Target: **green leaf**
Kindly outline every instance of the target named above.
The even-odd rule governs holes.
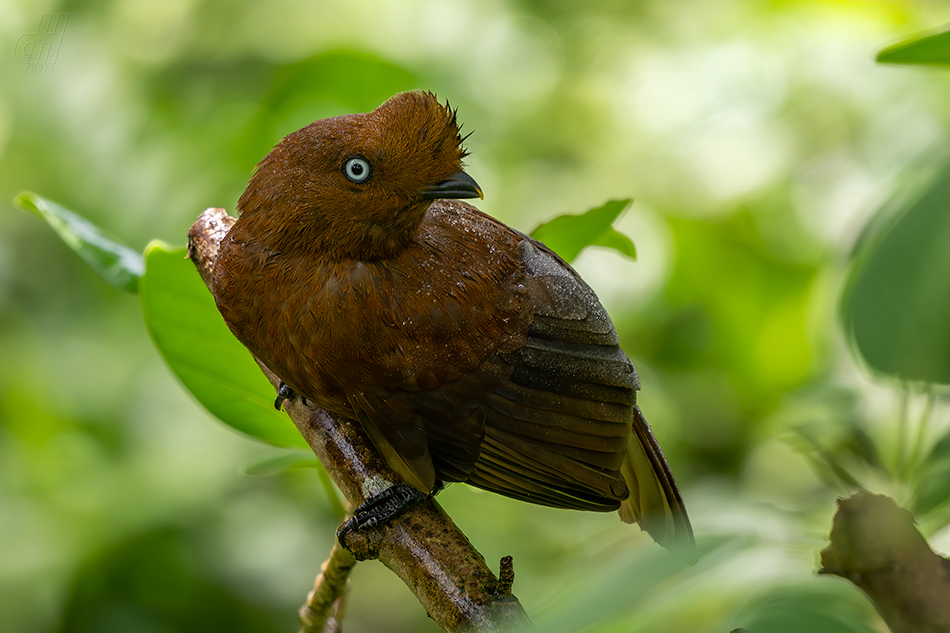
[[[315,469],[323,487],[335,517],[342,520],[346,514],[346,510],[341,501],[335,485],[323,465],[312,452],[292,449],[254,462],[245,467],[244,471],[247,476],[272,476],[295,470],[306,468],[311,468]]]
[[[536,626],[524,630],[564,633],[582,631],[593,631],[634,633],[695,630],[695,614],[684,615],[682,605],[690,602],[700,577],[687,561],[693,556],[666,550],[640,540],[641,548],[630,542],[600,543],[603,548],[593,548],[583,563],[578,562],[575,570],[565,570],[566,583],[559,586],[532,615]],[[727,566],[752,545],[751,540],[715,535],[704,535],[697,544],[703,573],[721,576]]]
[[[312,452],[301,450],[288,450],[253,462],[244,468],[244,474],[251,476],[271,476],[280,474],[290,471],[305,468],[319,468],[323,466]]]
[[[938,32],[926,33],[884,48],[877,54],[877,61],[883,63],[906,64],[941,65],[950,64],[950,30],[945,30]]]
[[[772,587],[765,593],[754,596],[736,617],[750,631],[767,631],[771,633],[798,633],[804,631],[812,633],[873,633],[877,629],[872,626],[877,619],[871,607],[857,589],[843,583],[817,581],[797,585]]]
[[[423,83],[407,70],[383,58],[364,51],[343,49],[324,51],[313,56],[290,64],[281,64],[275,74],[269,91],[261,99],[261,109],[235,145],[242,164],[253,165],[283,136],[320,118],[354,112],[369,112],[395,93],[413,89]]]
[[[44,219],[66,244],[76,252],[105,282],[114,287],[135,294],[138,289],[138,282],[144,271],[144,262],[140,254],[106,235],[97,227],[89,221],[66,209],[36,194],[29,192],[23,192],[14,199],[14,204]]]
[[[925,463],[926,470],[920,480],[919,486],[914,497],[912,512],[916,517],[921,518],[930,513],[946,507],[950,502],[950,435],[944,435],[935,445]]]
[[[200,278],[193,264],[185,258],[185,248],[171,250],[167,245],[153,241],[146,250],[146,271],[139,285],[146,324],[156,345],[175,374],[200,403],[223,422],[240,432],[276,446],[307,447],[306,443],[286,415],[274,410],[274,390],[248,351],[233,336],[217,309],[211,294]]]
[[[637,258],[634,244],[627,236],[617,231],[611,225],[631,203],[631,199],[609,200],[603,205],[579,215],[563,215],[540,225],[531,233],[532,237],[544,243],[568,262],[572,262],[585,247],[592,245],[601,246],[613,249],[633,259]]]
[[[616,250],[622,254],[634,260],[636,259],[636,249],[632,240],[626,235],[618,231],[612,227],[610,227],[596,238],[591,245],[599,246]]]
[[[873,370],[898,379],[950,384],[950,247],[950,162],[929,181],[929,186],[914,196],[900,195],[878,212],[856,250],[853,264],[842,298],[841,319],[855,350]]]
[[[420,81],[411,71],[384,58],[362,50],[338,49],[325,51],[293,63],[280,66],[270,90],[264,98],[266,106],[273,112],[290,114],[302,109],[311,111],[299,125],[306,125],[313,121],[314,116],[323,116],[324,113],[312,114],[315,107],[334,104],[345,112],[364,112],[372,110],[394,94],[418,87]]]

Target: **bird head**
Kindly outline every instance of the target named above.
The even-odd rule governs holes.
[[[246,222],[261,222],[266,231],[256,233],[274,242],[273,247],[283,250],[296,246],[332,259],[377,259],[391,257],[410,244],[430,205],[434,199],[483,197],[476,182],[463,171],[464,150],[455,111],[428,92],[414,91],[397,94],[369,113],[338,116],[319,120],[285,137],[259,164],[237,206]]]

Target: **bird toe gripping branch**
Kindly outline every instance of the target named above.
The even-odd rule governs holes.
[[[337,538],[342,547],[347,548],[347,537],[351,532],[360,531],[381,524],[387,523],[421,502],[428,496],[408,484],[398,483],[369,498],[356,508],[352,517],[345,521],[337,532]]]
[[[274,404],[275,409],[281,410],[284,401],[293,399],[296,395],[292,388],[282,381],[281,381],[279,385],[276,398]]]

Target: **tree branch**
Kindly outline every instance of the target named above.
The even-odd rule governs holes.
[[[510,592],[509,570],[505,572],[506,581],[501,585],[482,557],[434,499],[430,498],[390,523],[350,535],[348,542],[357,560],[377,558],[405,582],[435,622],[446,631],[480,632],[511,630],[530,622],[520,603]],[[400,481],[378,454],[358,423],[334,416],[316,407],[304,405],[302,397],[284,402],[284,406],[297,428],[347,499],[354,507],[369,497]],[[207,209],[189,231],[189,254],[204,281],[209,287],[218,246],[235,220],[222,209]],[[258,361],[276,391],[280,380]],[[321,603],[327,614],[334,600]]]
[[[890,498],[861,491],[848,500],[839,500],[830,538],[830,545],[821,552],[821,573],[834,574],[847,579],[864,591],[875,605],[893,633],[950,633],[950,562],[933,552],[915,526],[912,514],[896,505]]]
[[[325,561],[305,604],[298,612],[298,619],[302,625],[298,633],[331,633],[339,630],[339,624],[342,619],[346,585],[351,571],[357,561],[352,555],[337,542],[333,548],[329,559]]]

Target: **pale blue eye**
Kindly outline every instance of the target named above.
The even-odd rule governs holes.
[[[352,157],[347,160],[343,167],[344,173],[349,180],[355,183],[362,183],[368,180],[371,174],[372,169],[368,161],[360,157]]]

